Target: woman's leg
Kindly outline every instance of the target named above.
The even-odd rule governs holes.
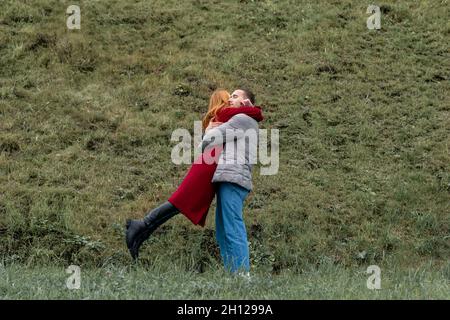
[[[127,246],[133,259],[137,259],[139,254],[140,247],[144,241],[148,239],[151,234],[161,225],[174,216],[179,213],[179,210],[168,201],[163,203],[163,204],[149,212],[142,220],[127,220],[126,227],[126,240]]]
[[[175,215],[179,213],[179,210],[168,201],[166,201],[160,206],[154,209],[147,214],[143,219],[143,220],[147,226],[154,226],[156,230],[157,227],[165,222]]]

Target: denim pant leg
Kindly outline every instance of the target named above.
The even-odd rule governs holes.
[[[219,184],[218,193],[218,198],[220,198],[220,206],[218,211],[218,227],[223,237],[224,247],[225,251],[222,255],[224,257],[224,264],[226,269],[234,273],[241,269],[249,272],[249,252],[246,229],[242,211],[244,202],[249,192],[248,190],[234,183],[223,182]]]
[[[215,216],[216,232],[216,239],[218,243],[220,251],[221,256],[225,267],[229,264],[227,252],[228,252],[227,243],[226,244],[224,225],[222,214],[222,202],[221,195],[218,188],[216,199],[216,212]]]

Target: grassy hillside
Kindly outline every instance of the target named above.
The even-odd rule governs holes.
[[[368,30],[366,8],[373,1],[238,1],[174,0],[154,1],[75,1],[81,6],[81,30],[67,30],[65,9],[75,2],[50,0],[19,1],[3,0],[0,4],[0,253],[5,263],[101,266],[108,264],[128,265],[130,261],[123,239],[124,220],[129,217],[140,217],[170,197],[189,167],[172,164],[170,134],[179,127],[193,131],[193,122],[203,117],[211,90],[221,87],[231,90],[242,84],[252,87],[267,118],[261,127],[280,130],[280,170],[276,176],[260,176],[258,166],[254,172],[254,190],[246,201],[244,212],[250,243],[252,268],[277,274],[286,270],[297,272],[325,263],[354,268],[372,264],[414,267],[427,263],[442,265],[450,255],[450,132],[449,77],[450,71],[448,1],[380,1],[382,30]],[[214,236],[214,210],[212,206],[205,229],[194,226],[180,214],[165,225],[142,248],[143,265],[180,263],[188,270],[202,272],[221,261]]]
[[[80,290],[67,290],[66,285],[69,276],[62,267],[39,267],[27,268],[20,265],[11,264],[5,267],[0,264],[0,277],[5,280],[0,282],[0,296],[4,299],[175,299],[259,299],[269,299],[273,300],[286,299],[447,299],[450,286],[448,279],[450,269],[437,270],[429,265],[425,265],[419,268],[400,269],[390,268],[382,272],[381,290],[368,290],[366,286],[367,275],[363,269],[352,269],[328,263],[315,268],[308,268],[304,273],[295,275],[290,272],[282,272],[276,275],[257,273],[249,280],[228,276],[217,264],[216,269],[198,273],[193,270],[186,270],[182,265],[160,265],[154,268],[115,267],[111,266],[100,268],[81,270]]]

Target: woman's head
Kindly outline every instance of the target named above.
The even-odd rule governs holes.
[[[214,118],[218,111],[224,107],[228,106],[228,101],[230,97],[230,95],[227,90],[221,89],[217,89],[211,95],[207,112],[203,119],[202,124],[203,130],[207,127],[211,119]]]

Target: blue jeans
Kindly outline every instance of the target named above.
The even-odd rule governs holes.
[[[216,238],[218,242],[225,269],[234,273],[240,270],[249,271],[250,267],[249,262],[249,252],[246,229],[243,217],[243,204],[249,192],[250,191],[234,183],[225,182],[221,182],[217,184],[216,219]]]

